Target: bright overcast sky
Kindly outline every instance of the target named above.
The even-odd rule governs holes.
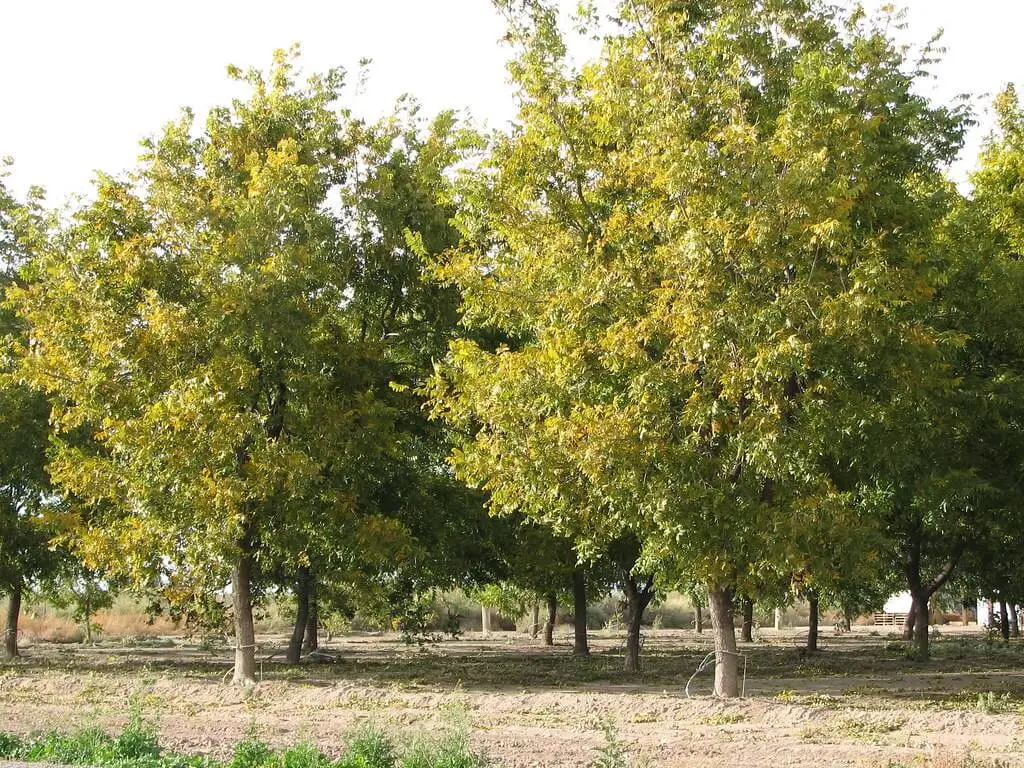
[[[498,42],[504,28],[488,0],[292,0],[286,3],[257,0],[0,0],[0,71],[6,73],[0,97],[0,154],[16,157],[15,188],[21,193],[30,182],[46,186],[54,203],[71,193],[87,192],[94,168],[116,173],[134,164],[138,139],[156,132],[186,104],[202,115],[209,106],[227,101],[235,93],[224,74],[226,64],[267,66],[272,49],[299,42],[303,49],[303,69],[314,72],[341,64],[353,72],[360,57],[373,58],[372,76],[365,93],[352,97],[357,113],[380,115],[401,92],[413,93],[430,113],[446,107],[468,108],[474,117],[498,127],[515,114],[503,62],[508,50]],[[908,0],[910,41],[923,42],[941,27],[948,52],[933,89],[936,98],[947,99],[958,93],[993,94],[1009,81],[1024,84],[1024,56],[1020,56],[1020,32],[1024,27],[1024,4],[1019,0]],[[976,131],[968,154],[973,155],[985,127]],[[962,176],[970,158],[955,173]]]

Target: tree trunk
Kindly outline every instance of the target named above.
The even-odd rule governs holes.
[[[254,548],[251,534],[251,523],[246,523],[247,532],[238,540],[239,553],[238,558],[232,570],[232,591],[235,635],[235,660],[233,678],[234,684],[249,685],[256,683],[255,641],[251,589],[254,567]]]
[[[548,595],[546,599],[547,609],[547,620],[544,627],[543,645],[547,646],[553,646],[553,634],[556,621],[557,607],[557,597],[554,593]]]
[[[697,634],[702,634],[704,630],[704,626],[702,601],[699,600],[694,602],[695,614],[695,630]]]
[[[588,609],[585,573],[581,570],[575,570],[572,577],[573,587],[574,635],[573,654],[580,656],[589,656],[589,648],[587,628],[587,617]]]
[[[90,586],[87,582],[86,587],[84,602],[83,602],[85,618],[85,643],[91,645],[92,643],[92,604],[91,597]]]
[[[302,644],[306,631],[309,613],[310,593],[310,574],[308,566],[299,567],[296,583],[296,592],[297,610],[295,623],[287,651],[286,660],[288,664],[298,664],[301,658]]]
[[[1001,595],[999,600],[1000,612],[1000,633],[1004,641],[1008,641],[1010,637],[1010,629],[1008,612],[1006,599]]]
[[[916,618],[915,609],[912,604],[910,612],[906,616],[902,630],[902,639],[906,641],[912,641],[914,634],[914,627]]]
[[[913,643],[913,655],[916,661],[926,661],[929,656],[929,596],[923,593],[912,593],[912,604],[910,617],[913,623],[912,639]]]
[[[730,590],[719,586],[709,586],[708,592],[712,627],[714,636],[716,657],[714,694],[722,698],[734,698],[739,695],[735,631],[732,609],[732,596]]]
[[[482,628],[481,633],[485,636],[489,635],[490,631],[490,608],[487,606],[481,606],[481,610]]]
[[[1009,617],[1011,634],[1015,638],[1021,638],[1021,633],[1018,615],[1018,606],[1011,601],[1009,605]]]
[[[922,524],[918,523],[917,528],[909,533],[903,552],[903,566],[912,600],[912,608],[904,627],[904,639],[912,639],[914,644],[914,655],[917,661],[927,661],[929,654],[929,599],[947,583],[954,571],[963,553],[965,546],[963,542],[956,542],[952,545],[949,558],[942,566],[934,577],[927,581],[922,579],[921,566],[923,539]]]
[[[962,623],[965,627],[969,625],[970,615],[969,611],[970,609],[969,603],[967,598],[964,598],[961,603],[961,613]]]
[[[19,655],[17,646],[18,634],[18,622],[22,599],[22,593],[21,586],[19,585],[10,591],[6,617],[4,643],[6,657],[12,659]]]
[[[994,603],[992,599],[990,598],[986,600],[987,620],[987,627],[990,631],[994,627],[995,623]]]
[[[816,592],[811,591],[808,593],[809,615],[808,634],[806,648],[807,652],[815,652],[818,650],[819,628],[819,598]]]
[[[742,642],[753,643],[752,629],[753,631],[753,620],[754,602],[750,597],[745,597],[742,602],[743,614],[742,612],[741,638]]]
[[[318,637],[319,624],[316,576],[311,571],[308,587],[309,596],[308,603],[308,613],[303,642],[302,649],[305,653],[309,653],[318,650],[319,646]]]
[[[622,585],[626,598],[626,615],[627,633],[625,670],[630,673],[639,673],[640,667],[641,632],[643,613],[654,597],[653,577],[648,577],[642,585],[635,575],[629,574]]]
[[[536,601],[533,605],[533,612],[532,610],[533,618],[531,632],[531,639],[536,640],[540,632],[541,627],[540,622],[540,603]]]
[[[782,625],[783,613],[782,609],[779,607],[774,608],[774,629],[777,631],[781,630]]]

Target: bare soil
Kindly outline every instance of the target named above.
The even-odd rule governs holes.
[[[195,645],[179,638],[91,646],[39,644],[24,648],[24,659],[0,664],[0,729],[18,733],[99,725],[114,731],[125,723],[133,706],[156,723],[166,748],[224,756],[254,726],[262,738],[281,747],[305,739],[336,755],[354,730],[371,723],[400,738],[434,734],[461,724],[471,730],[471,743],[502,767],[581,766],[593,761],[609,730],[627,747],[635,763],[656,766],[888,766],[1024,766],[1024,644],[995,642],[974,629],[946,630],[933,643],[934,660],[924,665],[908,661],[902,641],[859,627],[850,635],[823,633],[820,653],[802,654],[800,632],[763,630],[757,643],[740,646],[746,657],[745,698],[725,702],[710,697],[711,667],[687,682],[710,650],[710,637],[687,631],[651,630],[645,633],[644,672],[636,677],[623,673],[623,638],[603,631],[592,635],[593,657],[582,661],[571,656],[571,636],[559,634],[552,649],[516,633],[479,634],[420,647],[403,645],[394,635],[360,635],[331,640],[322,656],[292,668],[282,664],[283,637],[261,637],[262,681],[248,691],[228,684],[231,656],[228,646]]]

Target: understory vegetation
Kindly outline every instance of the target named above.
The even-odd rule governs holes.
[[[203,756],[178,754],[164,750],[159,743],[156,731],[136,713],[127,726],[115,737],[95,727],[67,734],[52,731],[23,738],[0,730],[0,759],[102,768],[485,768],[492,764],[483,757],[472,752],[463,733],[452,731],[438,738],[415,738],[399,746],[381,731],[368,728],[353,736],[337,758],[330,758],[311,743],[300,744],[281,751],[274,750],[253,733],[236,745],[231,759],[222,761]]]

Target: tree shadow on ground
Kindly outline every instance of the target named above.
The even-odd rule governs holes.
[[[575,657],[567,643],[543,648],[520,636],[404,645],[391,638],[352,636],[333,641],[317,656],[294,666],[284,664],[281,639],[263,639],[258,657],[261,680],[285,681],[300,685],[327,686],[341,682],[445,690],[579,690],[682,694],[701,662],[712,650],[706,637],[688,633],[651,632],[645,642],[642,673],[635,675],[624,672],[624,651],[618,638],[595,638],[590,658]],[[764,697],[783,696],[792,691],[841,696],[855,691],[943,706],[970,703],[984,692],[1024,699],[1024,644],[993,642],[985,636],[937,637],[932,644],[933,660],[923,663],[909,659],[906,644],[894,637],[860,635],[828,637],[821,652],[807,653],[792,642],[742,644],[749,694]],[[38,645],[27,649],[23,658],[0,667],[18,671],[121,674],[136,676],[145,673],[193,679],[226,680],[233,664],[231,646],[177,642],[173,647],[163,644],[129,646],[111,643],[89,647]],[[693,680],[691,690],[696,696],[710,693],[712,671],[710,666]]]

